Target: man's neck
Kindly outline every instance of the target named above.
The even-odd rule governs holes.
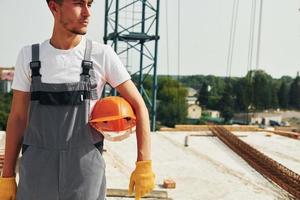
[[[54,47],[58,49],[62,49],[65,50],[73,48],[79,44],[82,38],[82,36],[81,35],[71,34],[68,35],[58,34],[53,33],[53,34],[50,40],[50,44]]]

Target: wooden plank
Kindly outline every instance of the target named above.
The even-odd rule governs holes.
[[[272,130],[262,130],[266,132],[271,132],[275,134],[291,138],[296,139],[300,139],[300,134],[298,133],[286,131]]]
[[[135,198],[134,195],[128,195],[128,190],[126,189],[118,189],[108,188],[107,191],[107,197],[120,197]],[[162,191],[154,190],[149,194],[142,198],[150,198],[161,199],[165,199],[163,200],[169,199],[167,191]]]
[[[300,133],[300,128],[296,127],[286,126],[287,127],[278,126],[280,127],[275,127],[275,131],[284,131],[289,132]]]
[[[176,127],[174,128],[163,127],[159,130],[162,131],[198,131],[209,131],[209,129],[207,125],[192,125],[178,124],[174,126]],[[249,131],[253,132],[255,131],[259,131],[259,130],[258,126],[254,125],[226,125],[224,126],[227,130],[232,131]]]

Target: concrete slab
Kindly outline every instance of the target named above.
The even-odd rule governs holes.
[[[186,134],[181,134],[168,132],[152,133],[153,165],[156,176],[156,189],[162,189],[161,186],[165,178],[171,178],[176,181],[176,189],[167,189],[170,198],[178,200],[195,200],[204,199],[209,200],[222,199],[252,199],[260,200],[275,199],[290,199],[285,192],[267,180],[247,164],[246,162],[233,152],[216,137],[192,137],[189,141],[189,146],[184,148],[184,138]],[[108,152],[104,154],[107,164],[107,179],[108,187],[114,188],[116,187],[127,188],[128,183],[131,171],[134,169],[134,163],[136,159],[136,146],[135,137],[131,137],[123,142],[105,142],[105,147]],[[262,133],[256,134],[251,133],[251,136],[241,138],[255,144],[256,140],[257,141],[270,139],[270,143],[277,141],[286,145],[291,144],[290,139],[279,136],[280,138],[267,137]],[[289,149],[281,149],[284,155],[289,155],[289,151],[297,150],[299,152],[300,146],[297,140]],[[297,153],[289,156],[293,158],[298,155]],[[260,144],[263,145],[266,141]]]
[[[297,140],[278,135],[274,134],[271,135],[271,137],[266,137],[266,133],[262,132],[258,132],[255,134],[248,134],[248,137],[239,138],[241,139],[268,156],[273,159],[280,163],[291,170],[299,174],[300,174],[300,140]]]

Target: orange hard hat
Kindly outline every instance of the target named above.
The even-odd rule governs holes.
[[[136,119],[135,115],[131,106],[124,98],[116,96],[109,96],[111,97],[106,97],[99,100],[96,103],[91,114],[91,118],[89,122],[93,128],[105,135],[106,137],[105,133],[110,132],[118,133],[119,132],[131,130],[135,128],[136,124]]]

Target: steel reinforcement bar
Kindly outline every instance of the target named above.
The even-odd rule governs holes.
[[[248,144],[241,140],[239,138],[223,127],[219,126],[215,126],[211,125],[209,128],[216,136],[234,151],[240,156],[251,166],[265,177],[271,180],[289,193],[297,199],[300,199],[300,175],[292,171],[276,161],[270,158],[261,152],[260,152]]]

